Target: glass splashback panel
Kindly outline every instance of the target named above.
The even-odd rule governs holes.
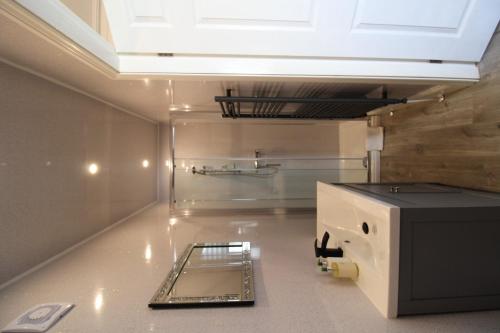
[[[211,208],[268,208],[315,207],[316,189],[316,182],[367,182],[367,171],[364,158],[335,158],[261,158],[257,159],[245,158],[204,159],[200,158],[177,158],[175,162],[174,183],[175,207],[182,209]]]

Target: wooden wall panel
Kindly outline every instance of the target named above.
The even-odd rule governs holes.
[[[381,160],[381,178],[383,182],[402,181],[426,181],[486,190],[500,192],[500,29],[498,28],[480,64],[481,79],[479,83],[458,92],[448,97],[446,102],[422,106],[414,105],[391,116],[387,114],[382,116],[382,124],[385,128],[385,145]]]

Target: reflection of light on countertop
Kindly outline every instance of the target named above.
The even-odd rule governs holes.
[[[101,308],[102,310],[103,302],[103,297],[102,290],[100,290],[96,295],[94,301],[94,307],[96,311],[96,312],[100,312]]]
[[[152,257],[152,249],[150,244],[147,244],[146,248],[145,249],[144,256],[146,260],[147,263],[149,263]]]
[[[178,221],[177,218],[170,218],[169,221],[169,225],[171,226],[175,226],[173,225],[177,224]]]

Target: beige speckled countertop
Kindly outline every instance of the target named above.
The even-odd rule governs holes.
[[[330,277],[317,271],[314,262],[312,244],[315,233],[315,217],[311,215],[260,215],[189,217],[170,219],[167,206],[157,205],[103,234],[56,261],[0,291],[0,328],[4,326],[23,311],[36,304],[56,301],[76,303],[76,307],[48,332],[253,332],[492,332],[500,332],[500,311],[406,317],[389,320],[383,318],[369,301],[352,282],[334,282]],[[173,261],[190,242],[234,241],[244,240],[253,242],[256,302],[254,307],[152,310],[147,307],[147,303],[170,269]]]

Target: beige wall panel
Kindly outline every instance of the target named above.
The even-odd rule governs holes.
[[[157,192],[156,180],[157,125],[122,112],[82,95],[7,65],[0,63],[0,284],[27,270],[156,200]],[[92,176],[87,169],[89,163],[97,163],[100,171]],[[149,162],[149,168],[142,168],[142,162],[146,158]]]

